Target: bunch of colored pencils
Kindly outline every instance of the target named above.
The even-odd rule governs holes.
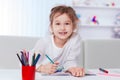
[[[17,54],[19,53],[16,54],[18,58],[22,65],[27,66],[31,66],[29,65],[34,66],[37,64],[37,63],[41,55],[39,54],[37,54],[37,57],[35,53],[33,54],[32,59],[32,63],[30,65],[29,60],[29,52],[25,50],[22,51],[20,51],[21,55]],[[20,56],[21,56],[21,57],[20,58]]]

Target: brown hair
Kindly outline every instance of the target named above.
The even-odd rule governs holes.
[[[77,17],[75,12],[73,8],[69,6],[61,5],[62,6],[57,6],[51,9],[50,20],[50,25],[52,25],[53,21],[53,19],[56,13],[59,13],[61,15],[65,13],[67,14],[72,21],[74,28],[78,27],[77,26],[78,17]]]

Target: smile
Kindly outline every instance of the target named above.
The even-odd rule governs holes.
[[[67,34],[67,32],[59,32],[59,34],[63,35]]]

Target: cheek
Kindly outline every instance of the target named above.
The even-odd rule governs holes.
[[[75,29],[71,26],[70,26],[66,29],[71,32]]]
[[[73,31],[73,29],[70,29],[69,32],[72,33]]]
[[[55,34],[58,30],[58,28],[54,27],[52,27],[52,30]]]
[[[53,24],[52,23],[51,27],[50,27],[53,32],[55,29],[55,25]]]

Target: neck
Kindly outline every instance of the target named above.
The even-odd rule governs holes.
[[[60,39],[54,37],[54,41],[56,46],[60,48],[62,48],[65,44],[67,42],[67,38],[66,40]]]

